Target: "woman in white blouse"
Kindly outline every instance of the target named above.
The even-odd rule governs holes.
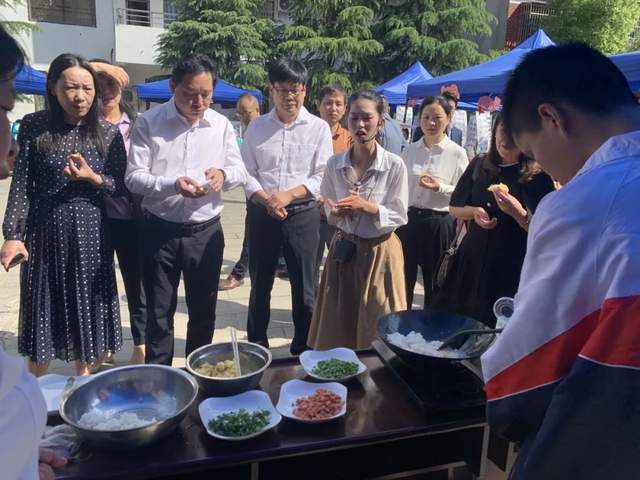
[[[406,309],[402,248],[394,230],[407,222],[408,189],[406,168],[401,158],[383,149],[375,140],[383,121],[383,102],[379,95],[371,91],[362,91],[351,95],[348,104],[348,127],[354,142],[349,151],[332,156],[328,162],[321,186],[328,222],[337,226],[337,232],[333,239],[323,273],[307,344],[316,350],[336,347],[367,348],[376,337],[376,324],[378,319],[385,314]]]
[[[466,151],[445,135],[450,122],[451,106],[443,96],[432,96],[424,99],[419,112],[420,124],[424,136],[404,150],[402,155],[407,167],[409,178],[409,200],[408,223],[397,231],[403,247],[406,294],[408,309],[412,306],[418,266],[422,269],[424,292],[424,306],[428,307],[433,301],[433,277],[442,253],[450,244],[453,234],[453,220],[449,213],[449,202],[456,185],[468,165]]]

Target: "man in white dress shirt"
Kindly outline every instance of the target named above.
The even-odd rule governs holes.
[[[249,176],[245,191],[250,201],[249,240],[251,288],[247,328],[249,340],[268,346],[267,330],[270,316],[270,298],[279,251],[282,247],[290,278],[292,295],[292,313],[295,331],[290,349],[292,354],[298,354],[307,349],[306,342],[315,299],[315,260],[319,239],[320,214],[316,206],[321,181],[328,158],[333,154],[332,139],[328,123],[309,113],[303,106],[306,91],[307,69],[299,62],[280,58],[269,69],[270,92],[276,107],[271,112],[254,120],[247,129],[242,146],[242,154]]]
[[[148,314],[146,362],[171,365],[174,351],[173,321],[177,303],[177,293],[181,272],[184,278],[189,318],[187,328],[185,356],[200,346],[210,343],[213,337],[219,277],[223,259],[224,237],[219,221],[223,206],[221,192],[245,184],[247,177],[232,124],[223,116],[209,108],[215,81],[215,67],[205,55],[190,54],[173,69],[170,85],[174,95],[170,101],[146,112],[140,116],[133,131],[125,183],[132,192],[145,196],[141,206],[146,213],[144,225],[145,250],[144,267]]]

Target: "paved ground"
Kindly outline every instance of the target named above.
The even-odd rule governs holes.
[[[225,194],[225,208],[222,219],[226,245],[224,253],[223,271],[221,278],[225,278],[239,257],[242,245],[244,227],[245,207],[244,195],[240,188]],[[250,288],[250,282],[247,277],[243,286],[233,290],[220,292],[217,307],[216,329],[213,341],[229,340],[229,326],[234,326],[242,336],[246,338],[246,324],[247,310]],[[270,327],[268,332],[274,355],[279,356],[288,354],[288,346],[293,335],[293,326],[291,318],[291,302],[289,281],[275,279],[271,302],[272,310]],[[7,273],[0,271],[0,338],[8,351],[15,352],[17,347],[18,314],[19,306],[19,267]],[[174,365],[183,367],[187,314],[182,284],[179,293],[179,301],[175,320],[176,350]],[[130,357],[132,342],[128,319],[126,299],[121,278],[118,270],[118,287],[120,294],[124,336],[125,342],[122,350],[115,354],[116,364],[123,364]],[[0,220],[3,218],[10,181],[1,181],[0,186]],[[53,362],[49,371],[69,374],[73,372],[73,365],[68,365],[62,362]],[[415,302],[421,304],[423,300],[422,286],[417,285]]]

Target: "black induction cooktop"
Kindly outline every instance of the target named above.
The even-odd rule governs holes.
[[[446,413],[469,409],[484,409],[486,399],[483,388],[484,384],[477,374],[472,372],[471,369],[459,362],[453,361],[440,371],[436,372],[429,372],[414,366],[409,365],[388,348],[382,341],[376,340],[372,343],[372,347],[386,367],[392,372],[400,383],[404,386],[412,400],[427,414],[437,414]]]

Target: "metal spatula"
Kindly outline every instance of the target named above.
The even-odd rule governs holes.
[[[442,345],[437,348],[438,351],[443,350],[447,348],[455,349],[459,349],[468,339],[472,335],[478,335],[493,334],[502,332],[502,327],[497,329],[473,329],[461,330],[452,335],[444,339]]]

